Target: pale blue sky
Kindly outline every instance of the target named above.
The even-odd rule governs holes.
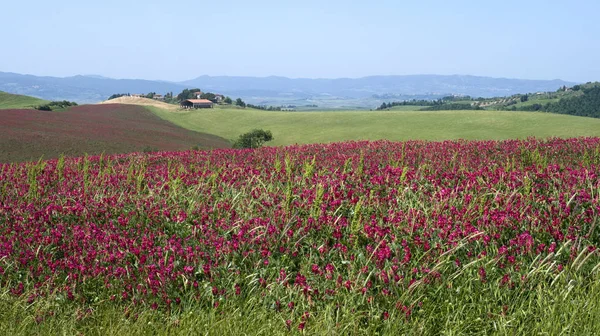
[[[578,81],[600,80],[600,1],[596,0],[415,0],[411,1],[391,0],[354,1],[324,0],[283,1],[269,0],[170,1],[86,0],[3,0],[0,9],[0,71],[57,76],[96,74],[117,78],[184,80],[202,75],[279,76],[316,78],[357,77],[372,75],[437,74],[460,74],[533,79],[560,79]]]

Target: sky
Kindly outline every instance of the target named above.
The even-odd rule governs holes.
[[[367,1],[345,0],[221,0],[217,1],[111,0],[94,1],[84,0],[2,0],[0,12],[0,71],[59,77],[90,74],[119,78],[156,79],[182,81],[203,75],[254,76],[283,76],[295,78],[353,78],[373,75],[454,74],[529,79],[560,79],[579,82],[600,80],[600,19],[600,1],[596,0],[410,0],[375,0]]]

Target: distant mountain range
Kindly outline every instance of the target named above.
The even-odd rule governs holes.
[[[372,101],[429,97],[435,97],[447,95],[468,95],[474,97],[490,97],[505,96],[514,94],[556,90],[563,85],[572,86],[578,83],[559,80],[527,80],[455,75],[448,76],[444,75],[374,76],[360,78],[318,79],[294,79],[283,77],[242,77],[220,76],[201,76],[195,79],[179,82],[127,79],[115,79],[94,75],[66,77],[44,77],[4,72],[0,72],[0,91],[33,96],[49,100],[68,100],[80,103],[91,103],[105,100],[113,93],[142,93],[155,92],[163,94],[171,91],[176,94],[186,88],[199,88],[206,91],[224,94],[235,98],[240,97],[250,102],[259,103],[275,102],[280,103],[304,101],[310,102],[327,101],[353,101],[354,105],[364,102],[366,107]]]

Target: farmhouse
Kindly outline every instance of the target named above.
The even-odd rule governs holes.
[[[193,108],[197,109],[202,108],[212,108],[214,103],[209,100],[205,99],[188,99],[183,101],[182,101],[180,105],[183,108]]]

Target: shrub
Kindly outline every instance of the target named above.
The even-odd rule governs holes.
[[[44,105],[36,106],[35,109],[43,111],[52,111],[51,107],[47,104]]]
[[[265,142],[273,140],[273,137],[271,132],[267,130],[267,131],[260,129],[256,129],[252,131],[241,135],[240,136],[233,146],[235,148],[258,148],[262,146]]]
[[[65,100],[63,101],[53,101],[47,104],[36,106],[35,109],[45,111],[51,111],[55,109],[64,109],[72,106],[76,106],[79,105],[75,102],[70,102]]]

